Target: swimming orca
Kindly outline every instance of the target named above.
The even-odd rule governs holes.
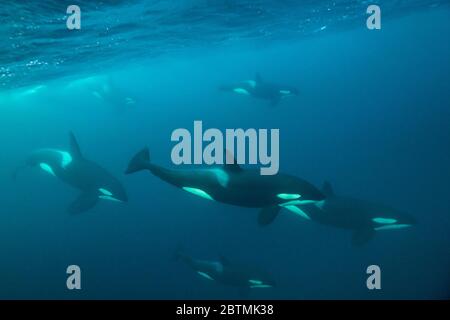
[[[201,260],[193,258],[177,250],[176,255],[176,259],[182,261],[200,276],[208,280],[217,282],[223,285],[238,288],[242,296],[247,296],[251,289],[270,288],[275,287],[276,283],[270,275],[266,272],[257,268],[247,266],[235,263],[222,256],[219,260]]]
[[[111,77],[106,77],[101,83],[97,83],[97,86],[91,88],[93,95],[97,98],[103,101],[114,108],[118,110],[125,110],[132,106],[136,104],[135,99],[126,95],[124,91],[114,83]]]
[[[243,81],[232,85],[226,85],[219,88],[221,90],[235,93],[269,101],[271,106],[276,106],[283,98],[293,96],[297,96],[299,92],[296,88],[289,86],[283,86],[263,81],[263,80],[259,74],[256,74],[255,79]]]
[[[234,159],[234,164],[226,164],[222,167],[178,170],[164,168],[151,163],[147,147],[133,157],[125,173],[129,174],[143,170],[149,170],[152,174],[169,183],[188,192],[203,198],[237,206],[253,208],[262,208],[258,218],[260,224],[268,224],[277,216],[283,204],[295,199],[302,204],[321,200],[325,198],[318,189],[308,182],[297,177],[284,174],[270,175],[261,175],[259,170],[243,170]]]
[[[371,240],[377,231],[400,229],[410,227],[416,224],[416,220],[410,215],[388,206],[363,200],[339,196],[335,195],[329,182],[325,182],[322,191],[325,195],[327,199],[311,204],[295,204],[295,200],[288,204],[290,210],[307,219],[323,224],[345,229],[349,229],[353,231],[352,240],[352,245],[361,245],[366,243]]]
[[[26,162],[26,166],[38,167],[50,174],[57,177],[64,182],[82,191],[79,197],[69,206],[68,211],[71,213],[81,213],[95,206],[100,199],[122,202],[127,202],[127,195],[125,190],[121,183],[104,169],[95,163],[84,158],[74,135],[70,133],[70,151],[55,149],[41,149],[34,152],[29,156]]]

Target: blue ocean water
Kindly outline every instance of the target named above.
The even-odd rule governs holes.
[[[250,299],[450,299],[450,183],[450,19],[448,1],[373,1],[382,8],[382,30],[366,29],[368,1],[77,1],[82,11],[82,30],[68,31],[65,24],[67,1],[0,3],[0,140],[1,144],[0,173],[0,298],[80,299],[238,299],[237,290],[201,278],[174,257],[175,250],[181,244],[192,257],[214,260],[221,256],[269,270],[278,283],[275,288],[251,291]],[[325,179],[332,183],[337,193],[388,204],[412,214],[419,221],[415,227],[381,234],[362,247],[351,246],[351,232],[315,223],[285,212],[272,225],[262,228],[256,223],[258,210],[236,207],[206,200],[180,191],[146,172],[127,176],[123,174],[131,156],[147,145],[153,162],[172,168],[170,135],[175,128],[192,128],[194,120],[201,120],[206,128],[280,128],[280,171],[301,177],[320,187]],[[22,169],[14,180],[11,175],[33,150],[43,147],[69,148],[68,132],[74,131],[84,155],[107,169],[122,181],[130,197],[128,203],[102,202],[84,214],[70,215],[66,209],[79,192],[37,168]],[[258,72],[265,80],[297,86],[301,93],[272,107],[260,100],[219,92],[219,85],[253,77]],[[82,291],[66,289],[66,268],[73,263],[82,269]],[[368,290],[366,268],[374,263],[382,269],[382,290]],[[111,87],[113,93],[99,99],[99,92]]]

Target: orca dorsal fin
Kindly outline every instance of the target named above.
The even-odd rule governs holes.
[[[230,171],[236,173],[240,172],[243,170],[242,169],[237,162],[237,161],[232,152],[227,149],[224,149],[225,159],[224,168],[226,171]]]
[[[69,136],[70,142],[70,152],[73,158],[82,158],[81,150],[73,132],[70,132],[70,138]]]
[[[322,191],[326,197],[330,197],[334,196],[334,192],[332,187],[330,183],[327,181],[323,182]]]
[[[228,266],[232,264],[230,262],[229,259],[222,255],[219,257],[220,263],[224,266]]]
[[[255,80],[257,84],[258,82],[258,84],[263,82],[262,78],[259,72],[258,71],[255,75]]]

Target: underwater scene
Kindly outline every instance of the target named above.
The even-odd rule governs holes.
[[[151,300],[240,299],[283,300],[335,299],[450,299],[450,0],[306,0],[170,0],[48,1],[1,1],[0,10],[0,299],[147,299]]]

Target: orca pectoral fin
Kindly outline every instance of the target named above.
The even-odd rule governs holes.
[[[359,229],[354,231],[352,235],[352,245],[356,246],[360,246],[365,244],[371,240],[374,236],[376,231],[372,228],[362,228],[364,229]]]
[[[266,207],[262,209],[261,210],[258,215],[258,224],[261,226],[265,226],[271,224],[277,216],[281,209],[281,207],[277,206],[272,206],[270,207]]]
[[[68,207],[68,212],[72,214],[76,214],[84,212],[90,209],[96,205],[99,200],[99,199],[98,195],[94,192],[84,192],[79,195],[79,197]]]
[[[322,192],[326,197],[330,197],[334,196],[334,192],[332,187],[329,181],[324,181],[322,188]]]

